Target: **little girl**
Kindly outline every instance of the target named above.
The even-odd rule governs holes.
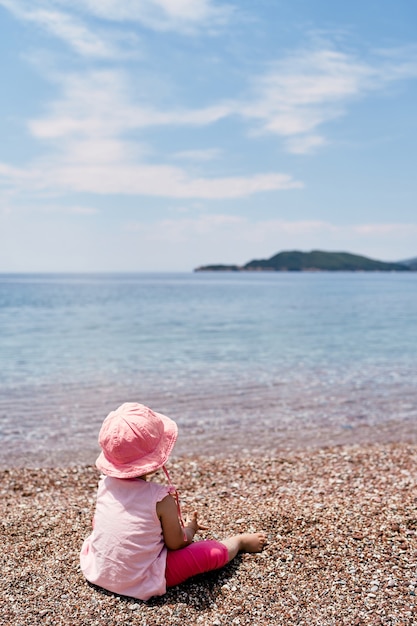
[[[92,533],[83,543],[80,558],[81,569],[88,581],[117,594],[148,600],[152,596],[163,595],[168,587],[174,586],[195,575],[222,567],[241,551],[260,552],[266,543],[265,533],[239,534],[221,541],[203,540],[193,543],[194,534],[207,528],[199,523],[196,511],[185,526],[182,520],[177,493],[171,482],[165,465],[177,438],[177,424],[169,418],[137,403],[125,403],[106,417],[100,430],[99,441],[102,451],[95,464],[102,473],[99,483]],[[145,480],[147,476],[162,467],[168,479],[169,487]]]

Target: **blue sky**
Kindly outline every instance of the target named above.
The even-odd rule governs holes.
[[[417,113],[417,4],[412,0],[352,0],[348,3],[328,0],[245,0],[227,2],[207,0],[0,0],[1,51],[0,146],[0,271],[187,271],[205,263],[242,263],[287,249],[344,250],[386,260],[397,260],[417,256]]]

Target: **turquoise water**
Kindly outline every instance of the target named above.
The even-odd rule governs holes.
[[[358,418],[373,423],[386,419],[413,420],[417,415],[416,401],[417,293],[417,273],[192,273],[184,274],[72,275],[0,275],[0,393],[1,438],[17,450],[40,450],[53,437],[69,446],[91,439],[103,417],[117,402],[132,398],[155,406],[176,418],[186,430],[206,429],[207,424],[226,429],[233,423],[249,430],[255,421],[265,426],[327,420],[345,426]]]

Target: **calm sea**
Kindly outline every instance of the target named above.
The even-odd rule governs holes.
[[[182,437],[179,452],[216,453],[233,449],[260,449],[293,443],[354,441],[365,433],[371,439],[386,431],[412,432],[417,420],[417,273],[174,273],[168,274],[78,275],[0,275],[0,455],[3,465],[94,460],[98,428],[108,412],[124,401],[140,401],[177,419]]]

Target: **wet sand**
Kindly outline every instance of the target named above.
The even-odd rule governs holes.
[[[81,389],[69,385],[20,388],[3,393],[0,402],[0,470],[12,467],[66,466],[75,464],[93,464],[99,452],[97,437],[102,422],[108,412],[126,401],[139,401],[173,418],[179,425],[179,437],[173,453],[178,456],[207,454],[222,457],[231,454],[275,455],[283,451],[313,449],[337,445],[417,441],[417,405],[414,385],[373,385],[369,382],[358,385],[313,380],[295,385],[279,383],[268,385],[240,381],[232,388],[229,383],[208,388],[202,382],[180,389],[141,390],[126,386],[119,387],[114,385]]]

